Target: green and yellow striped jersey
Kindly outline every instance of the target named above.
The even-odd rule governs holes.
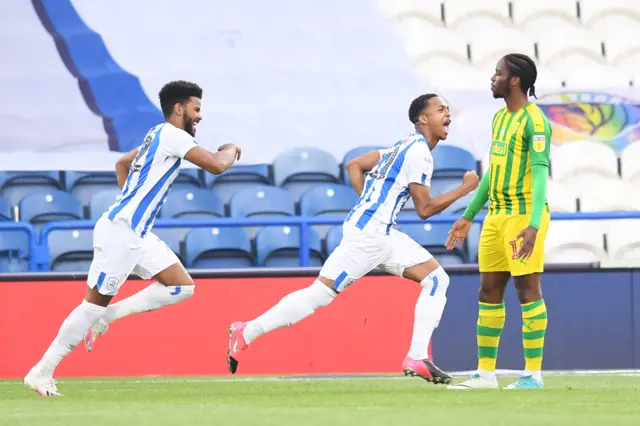
[[[549,165],[551,137],[551,127],[548,120],[541,109],[532,102],[517,111],[512,113],[505,107],[495,114],[492,125],[492,140],[490,160],[489,214],[530,214],[532,201],[532,185],[531,166],[537,164]]]

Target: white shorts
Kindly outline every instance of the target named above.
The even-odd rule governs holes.
[[[139,237],[133,230],[129,224],[121,220],[114,223],[105,217],[101,217],[94,228],[93,239],[94,256],[90,268],[87,281],[90,288],[98,287],[99,293],[110,296],[115,295],[121,286],[132,272],[144,279],[151,278],[179,261],[174,252],[159,238],[149,231],[144,238]]]
[[[338,247],[334,250],[326,261],[320,273],[321,276],[334,281],[334,288],[335,292],[341,292],[358,279],[377,267],[397,276],[402,276],[405,269],[428,261],[433,257],[427,250],[405,234],[392,228],[389,235],[373,231],[365,232],[346,222],[343,226],[343,238]]]

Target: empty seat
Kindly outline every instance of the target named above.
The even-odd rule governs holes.
[[[580,210],[585,212],[608,211],[629,211],[640,210],[640,190],[636,185],[620,180],[613,180],[605,179],[601,181],[595,181],[587,190],[583,191],[580,200]]]
[[[640,21],[636,22],[636,30],[631,33],[621,31],[618,29],[613,30],[601,38],[605,46],[605,54],[607,61],[612,64],[627,63],[626,58],[630,56],[637,56],[638,52],[640,49],[640,40],[638,40]]]
[[[234,195],[230,201],[230,216],[235,217],[266,216],[272,215],[281,216],[295,216],[295,204],[291,196],[287,191],[277,187],[261,186],[257,186],[242,190]]]
[[[241,228],[227,227],[215,227],[213,228],[195,228],[186,234],[184,244],[186,265],[191,268],[204,269],[250,268],[256,264],[251,248],[251,244],[248,236]]]
[[[327,257],[337,248],[341,241],[343,236],[343,225],[333,226],[326,234],[325,239],[325,252]]]
[[[635,219],[629,220],[620,220],[612,221],[607,234],[607,246],[610,260],[640,261],[640,220]]]
[[[295,200],[298,200],[300,195],[307,189],[320,182],[328,182],[337,183],[340,179],[340,172],[338,163],[332,155],[324,151],[313,148],[294,148],[281,153],[275,159],[273,163],[274,177],[275,184],[286,189],[291,192]]]
[[[467,0],[445,0],[444,4],[445,20],[448,28],[451,28],[464,35],[472,38],[483,32],[488,31],[501,26],[506,27],[512,25],[511,19],[509,15],[509,0],[491,0],[479,2],[471,2]]]
[[[19,212],[20,220],[36,224],[40,224],[51,221],[68,220],[79,220],[83,218],[83,207],[77,198],[71,194],[61,191],[53,190],[35,193],[25,196],[19,204]]]
[[[597,64],[594,64],[587,67],[581,67],[580,72],[576,72],[573,68],[566,70],[564,79],[566,88],[577,90],[611,89],[626,88],[630,85],[632,77],[627,73],[614,66]]]
[[[479,67],[486,67],[486,69],[494,69],[499,59],[508,54],[515,52],[523,53],[535,59],[535,43],[533,38],[529,35],[521,31],[512,28],[504,27],[495,27],[476,33],[471,42],[471,59],[474,64]],[[491,75],[486,78],[490,79]]]
[[[172,184],[172,190],[198,188],[202,187],[202,179],[200,175],[200,168],[188,167],[186,168],[181,168],[178,175]]]
[[[623,179],[628,182],[636,184],[636,185],[640,183],[640,140],[632,142],[620,152],[621,174]]]
[[[531,1],[525,0],[513,1],[512,14],[513,22],[516,27],[522,29],[531,34],[537,36],[543,34],[545,30],[552,31],[556,27],[558,32],[574,26],[579,26],[577,7],[576,1],[539,0]]]
[[[300,253],[299,249],[300,241],[300,233],[298,228],[285,226],[283,227],[267,227],[259,231],[256,236],[256,248],[258,261],[258,265],[269,267],[296,267],[300,266]],[[309,229],[310,266],[321,267],[325,259],[322,253],[320,237],[313,229]]]
[[[604,248],[604,234],[600,225],[595,221],[577,220],[573,221],[561,220],[552,220],[550,224],[545,243],[545,261],[551,263],[580,263],[584,264],[607,261],[608,257],[607,253]]]
[[[30,245],[30,237],[29,233],[22,229],[0,229],[0,272],[4,273],[11,272],[25,272],[29,271]]]
[[[603,53],[602,41],[587,30],[576,28],[571,29],[566,27],[554,27],[547,29],[545,28],[543,33],[536,37],[537,41],[539,63],[543,66],[549,66],[557,73],[564,78],[574,73],[576,69],[581,69],[598,64],[605,64]]]
[[[152,230],[152,234],[153,234],[164,242],[178,257],[183,264],[184,262],[184,258],[181,247],[182,241],[182,237],[184,233],[181,229],[179,229],[168,227],[162,227],[154,226]],[[148,232],[145,238],[152,237]]]
[[[347,172],[346,167],[349,161],[359,157],[368,153],[372,151],[377,151],[385,148],[382,146],[363,146],[352,149],[347,152],[343,158],[342,165],[342,171],[343,179],[346,185],[351,185],[350,178]]]
[[[579,195],[590,187],[593,183],[603,179],[618,179],[618,157],[614,150],[602,142],[589,141],[564,142],[552,155],[551,160],[552,179],[565,185]]]
[[[440,195],[453,190],[462,184],[462,179],[458,178],[444,178],[440,179],[432,179],[431,192],[432,196]],[[464,211],[469,204],[475,193],[474,191],[457,200],[444,210],[443,213],[460,213]]]
[[[97,193],[104,190],[114,190],[121,191],[118,186],[115,172],[89,172],[67,171],[64,174],[65,188],[80,200],[83,205],[88,205],[92,197]]]
[[[571,189],[556,181],[549,179],[547,183],[547,202],[551,212],[576,212],[577,208],[577,204],[578,194]]]
[[[247,188],[258,185],[271,185],[270,170],[268,164],[260,164],[256,165],[234,165],[223,173],[219,175],[205,174],[205,184],[218,194],[225,203],[228,203],[231,198],[235,193]]]
[[[637,31],[640,20],[640,5],[637,1],[619,0],[580,0],[580,12],[583,25],[602,37],[617,32],[632,34]]]
[[[48,234],[47,243],[49,250],[49,259],[51,271],[61,271],[88,272],[93,256],[93,229],[79,229],[75,230],[67,229],[55,229]]]
[[[470,62],[461,63],[446,57],[441,56],[439,57],[430,57],[421,59],[415,66],[416,72],[425,84],[436,88],[440,90],[445,89],[450,89],[461,90],[465,89],[480,90],[485,90],[489,87],[491,75],[494,73],[495,65],[489,70],[479,69],[471,65]],[[447,70],[447,73],[442,72],[443,68]]]
[[[414,27],[414,33],[407,36],[405,43],[405,48],[409,57],[414,63],[418,63],[424,60],[432,60],[437,57],[447,58],[461,64],[469,64],[469,40],[463,36],[450,29],[427,27]],[[437,43],[431,42],[438,39]]]
[[[59,172],[51,171],[29,171],[25,172],[0,172],[0,194],[10,201],[13,206],[18,205],[21,199],[27,194],[41,190],[52,189],[62,189],[62,185]]]
[[[451,224],[440,224],[425,223],[421,224],[402,225],[401,230],[419,244],[427,249],[434,255],[439,255],[438,260],[442,261],[446,264],[462,264],[467,262],[468,256],[466,250],[458,248],[448,252],[444,245],[448,237],[448,232],[451,228]]]
[[[217,194],[206,189],[193,187],[189,188],[184,188],[172,189],[168,195],[160,211],[160,217],[165,218],[170,218],[207,217],[224,217],[224,203]]]
[[[429,21],[437,25],[442,25],[442,7],[440,2],[426,2],[423,0],[381,0],[378,4],[382,11],[388,16],[395,20],[401,20],[413,17]]]
[[[123,193],[119,188],[115,188],[107,190],[104,189],[99,192],[95,193],[90,199],[88,208],[89,212],[89,219],[93,220],[97,220],[116,202],[118,197]]]
[[[432,152],[434,167],[434,178],[441,177],[462,177],[464,173],[471,170],[476,171],[477,167],[475,158],[470,152],[462,148],[450,145],[438,145]]]
[[[13,220],[12,208],[11,204],[9,200],[3,197],[0,197],[0,221],[9,221]]]
[[[358,201],[359,198],[354,189],[345,185],[335,184],[327,184],[325,185],[319,185],[305,192],[300,199],[300,211],[303,216],[314,216],[328,214],[346,215],[354,206]]]

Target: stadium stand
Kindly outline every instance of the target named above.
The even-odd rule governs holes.
[[[196,269],[202,268],[206,269],[229,268],[245,268],[254,266],[256,262],[255,257],[252,250],[250,241],[246,233],[241,228],[219,228],[215,227],[210,229],[202,228],[192,230],[186,235],[184,244],[186,265],[188,267]]]

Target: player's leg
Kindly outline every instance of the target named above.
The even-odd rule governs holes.
[[[502,239],[502,229],[504,225],[504,217],[498,216],[487,216],[482,229],[479,246],[479,268],[480,272],[479,307],[477,324],[478,370],[471,378],[463,382],[449,386],[449,389],[465,390],[470,389],[495,389],[499,387],[495,374],[499,343],[506,317],[504,302],[504,295],[506,287],[511,277]]]
[[[542,365],[544,341],[548,322],[546,305],[542,295],[541,286],[541,276],[544,266],[544,244],[549,223],[549,213],[543,215],[532,255],[525,261],[513,260],[511,265],[518,296],[522,311],[522,333],[525,364],[525,373],[505,389],[525,389],[540,388],[544,387],[541,371]],[[518,220],[510,230],[513,237],[528,225],[528,217],[523,217]]]
[[[105,219],[100,219],[96,225],[94,233],[94,256],[89,272],[87,293],[84,301],[70,313],[61,326],[58,333],[40,361],[33,367],[24,379],[26,385],[30,387],[42,396],[59,396],[53,377],[54,370],[65,356],[69,354],[82,339],[84,335],[106,311],[108,303],[124,282],[135,264],[138,254],[137,246],[139,243],[135,234],[130,228],[126,229],[122,223],[114,224]]]
[[[356,280],[377,266],[388,254],[389,248],[382,244],[379,237],[365,233],[350,225],[345,225],[343,238],[340,244],[329,257],[325,263],[317,279],[308,287],[293,292],[285,296],[273,307],[253,320],[246,322],[234,322],[230,327],[227,358],[229,370],[232,374],[237,371],[239,354],[251,343],[261,336],[281,327],[292,325],[309,316],[319,308],[329,305],[338,294],[349,286]]]
[[[172,250],[158,237],[151,232],[143,239],[142,257],[133,270],[134,273],[144,279],[152,278],[156,281],[141,291],[131,296],[109,306],[104,314],[84,336],[85,347],[88,351],[92,350],[98,337],[106,332],[110,323],[130,315],[155,310],[164,306],[178,303],[187,299],[194,294],[195,286],[193,280]]]
[[[389,273],[409,279],[421,285],[422,289],[415,306],[414,315],[414,322],[412,338],[408,353],[403,362],[403,370],[406,375],[417,376],[434,383],[451,383],[451,376],[439,369],[432,360],[428,359],[428,346],[434,331],[439,324],[447,301],[446,294],[449,284],[449,276],[429,252],[404,233],[393,230],[388,237],[392,249],[391,254],[386,262],[380,266]]]

